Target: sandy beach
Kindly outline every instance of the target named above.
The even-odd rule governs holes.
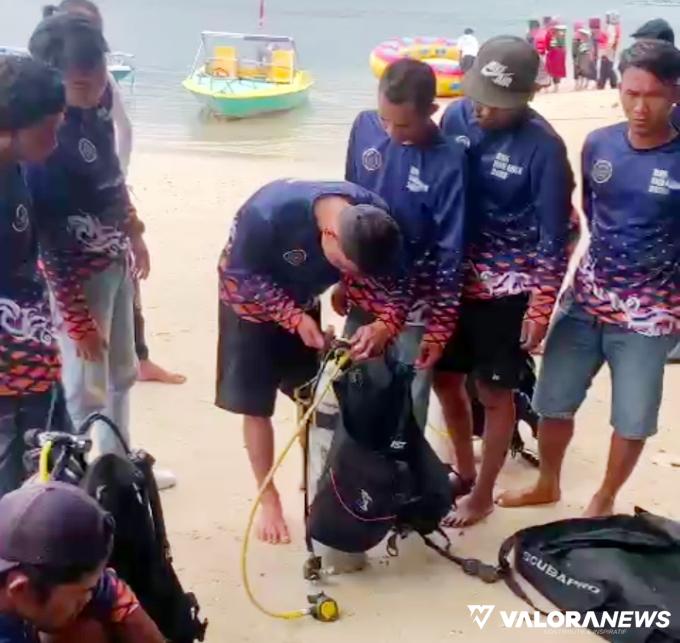
[[[151,152],[141,146],[134,154],[131,179],[152,254],[152,276],[142,290],[152,357],[188,375],[188,383],[178,388],[143,383],[135,388],[133,402],[133,439],[179,476],[179,487],[162,495],[178,570],[185,585],[196,593],[210,622],[207,640],[213,643],[267,641],[286,643],[330,643],[349,641],[380,643],[406,641],[491,640],[504,631],[493,618],[482,632],[470,617],[467,604],[494,604],[505,610],[525,608],[502,584],[490,586],[464,576],[459,569],[426,550],[415,537],[404,543],[401,556],[386,563],[382,551],[376,551],[369,571],[335,579],[328,591],[339,601],[344,616],[339,623],[326,625],[308,619],[286,622],[265,618],[248,603],[240,580],[240,550],[247,513],[255,491],[242,441],[239,419],[213,407],[217,297],[216,263],[237,207],[265,181],[282,177],[338,179],[342,177],[344,148],[329,149],[325,165],[234,157]],[[563,500],[553,507],[530,509],[497,509],[484,523],[462,532],[451,532],[459,554],[494,561],[500,541],[521,527],[579,515],[603,474],[609,437],[609,374],[602,371],[578,418],[577,436],[565,462]],[[668,367],[659,434],[650,441],[634,476],[622,493],[618,510],[629,513],[635,505],[679,519],[677,492],[680,475],[680,451],[680,435],[675,432],[680,414],[680,366]],[[297,449],[277,477],[295,542],[282,548],[253,544],[249,563],[257,594],[273,609],[304,608],[305,588],[301,572],[305,557],[302,523],[302,496],[298,490],[300,465]],[[576,172],[582,142],[589,131],[622,118],[615,91],[540,95],[534,106],[552,121],[567,142]],[[528,484],[536,473],[527,464],[509,460],[500,480],[502,487]],[[275,418],[279,445],[295,430],[294,406],[282,398]],[[546,641],[546,632],[525,630],[514,640]],[[592,634],[569,632],[568,636],[596,639]]]

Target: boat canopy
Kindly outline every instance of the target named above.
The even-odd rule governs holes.
[[[201,34],[202,39],[211,38],[227,38],[252,42],[271,43],[271,42],[288,43],[294,44],[294,39],[288,36],[257,34],[249,34],[229,32],[209,31],[202,31]]]

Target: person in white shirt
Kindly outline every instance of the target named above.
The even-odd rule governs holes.
[[[480,44],[474,33],[473,28],[466,28],[463,35],[458,40],[457,45],[460,52],[460,64],[461,70],[465,73],[471,68],[478,53]]]

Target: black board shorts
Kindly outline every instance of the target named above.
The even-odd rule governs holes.
[[[295,389],[314,377],[319,367],[319,352],[304,345],[299,336],[272,322],[256,323],[240,318],[230,306],[220,302],[216,390],[216,405],[229,412],[258,417],[271,417],[274,411],[276,396],[279,389],[291,398]],[[320,310],[308,312],[315,320],[320,321]]]
[[[528,295],[517,295],[488,300],[462,300],[458,328],[446,347],[440,360],[434,368],[439,372],[452,372],[470,374],[483,381],[501,388],[514,389],[518,387],[525,368],[527,356],[520,346],[522,326],[528,303]]]

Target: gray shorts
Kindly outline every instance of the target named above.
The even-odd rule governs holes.
[[[571,419],[580,407],[595,376],[606,362],[610,368],[612,384],[612,394],[610,423],[618,434],[627,439],[644,439],[656,433],[659,410],[662,398],[664,369],[667,357],[678,341],[678,335],[650,337],[633,332],[612,324],[601,323],[577,304],[571,303],[558,313],[549,333],[533,402],[534,409],[541,417],[555,419]]]

